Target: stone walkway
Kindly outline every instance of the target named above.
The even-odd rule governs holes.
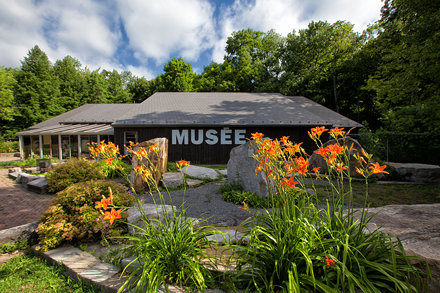
[[[0,171],[0,230],[8,229],[14,227],[37,221],[38,221],[48,206],[50,201],[55,197],[51,195],[43,195],[28,191],[20,185],[8,178],[8,170],[2,168]]]

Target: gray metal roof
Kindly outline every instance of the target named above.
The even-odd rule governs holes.
[[[299,105],[304,109],[322,118],[330,123],[335,127],[364,127],[363,125],[344,116],[336,112],[313,101],[302,96],[288,96],[287,98],[291,99],[295,103]]]
[[[311,101],[303,97],[297,100],[293,97],[288,97],[275,93],[211,93],[167,93],[161,92],[153,95],[146,100],[118,118],[112,125],[117,126],[173,126],[180,125],[184,126],[191,125],[203,126],[234,125],[277,126],[291,126],[332,125],[342,127],[361,125],[318,104],[322,109],[317,109],[313,103],[309,105],[307,101]]]
[[[37,124],[30,127],[27,129],[34,129],[46,127],[50,126],[59,125],[61,121],[62,121],[78,114],[96,105],[94,104],[87,104],[77,108],[50,119]]]
[[[59,122],[64,124],[73,123],[79,123],[83,124],[92,123],[113,123],[117,118],[139,105],[140,104],[89,104],[87,108],[73,116],[67,117]]]
[[[114,128],[109,124],[59,124],[40,128],[27,130],[17,133],[17,135],[78,135],[114,135]]]

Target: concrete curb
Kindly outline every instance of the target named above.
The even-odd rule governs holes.
[[[98,285],[103,293],[116,293],[127,279],[128,278],[120,273],[117,267],[111,264],[103,262],[91,254],[70,245],[66,245],[49,251],[40,251],[35,248],[39,245],[35,245],[31,248],[36,254],[48,260],[53,265],[60,265],[64,267],[68,276],[76,280],[80,278],[88,284],[94,284]],[[186,292],[175,286],[169,285],[169,291],[175,293],[181,293]],[[217,289],[208,289],[205,293],[225,293],[224,291]],[[162,285],[157,292],[167,292]],[[127,258],[123,264],[127,265]],[[125,288],[123,292],[128,292]],[[129,292],[134,292],[133,290]]]

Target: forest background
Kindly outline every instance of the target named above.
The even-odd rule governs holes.
[[[69,56],[52,63],[38,45],[31,49],[21,62],[21,68],[0,68],[0,139],[8,140],[17,138],[16,132],[88,103],[140,103],[156,92],[271,92],[294,96],[304,96],[365,125],[364,134],[369,137],[370,151],[380,154],[385,159],[384,148],[392,136],[401,149],[430,144],[437,153],[440,148],[440,1],[385,0],[381,12],[381,19],[371,25],[362,33],[354,32],[352,24],[344,21],[330,23],[321,21],[309,23],[308,28],[293,32],[284,37],[272,30],[265,32],[249,29],[233,32],[227,41],[223,63],[212,63],[206,66],[201,74],[194,73],[192,65],[181,58],[173,59],[164,65],[164,73],[151,80],[135,76],[129,71],[120,72],[101,69],[92,71],[83,67],[75,57]]]

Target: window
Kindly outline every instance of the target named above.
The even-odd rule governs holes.
[[[128,145],[131,143],[129,142],[137,143],[137,132],[133,131],[126,131],[128,132],[124,132],[124,145]],[[127,152],[125,148],[124,149],[125,154],[127,154]]]

